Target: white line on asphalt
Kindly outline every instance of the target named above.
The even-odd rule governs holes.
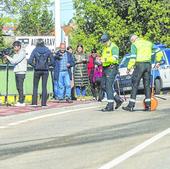
[[[170,128],[167,129],[151,138],[147,140],[141,144],[132,149],[116,158],[109,162],[105,164],[99,168],[97,169],[110,169],[116,166],[124,161],[137,153],[153,143],[160,139],[168,134],[170,134]]]
[[[38,117],[34,117],[32,118],[19,121],[10,123],[3,126],[0,126],[0,129],[5,129],[11,127],[9,126],[14,126],[22,124],[28,122],[37,120],[49,117],[60,115],[66,114],[71,112],[84,110],[96,108],[101,106],[90,106],[92,107],[88,107],[76,109],[67,110],[62,112],[57,113],[53,113],[39,116]]]

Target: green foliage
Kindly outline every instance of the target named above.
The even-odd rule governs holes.
[[[74,0],[74,6],[76,11],[74,19],[77,29],[73,33],[71,37],[71,42],[74,46],[80,42],[85,46],[88,52],[95,44],[98,48],[100,52],[101,48],[101,44],[99,42],[100,37],[104,32],[108,32],[111,36],[112,41],[114,41],[120,47],[120,51],[121,55],[122,55],[129,51],[129,35],[133,33],[143,36],[150,40],[154,42],[159,42],[164,43],[170,45],[168,34],[169,24],[170,20],[168,16],[168,6],[167,0],[114,0],[79,0]]]
[[[0,51],[4,46],[4,42],[2,29],[3,27],[3,23],[1,17],[0,19]]]
[[[17,26],[16,34],[23,35],[50,35],[52,31],[54,28],[54,23],[52,13],[53,12],[49,11],[48,6],[50,6],[50,0],[6,0],[5,1],[6,6],[5,4],[4,10],[8,11],[8,13],[12,13],[16,15],[17,16],[18,24],[17,22],[18,28]]]

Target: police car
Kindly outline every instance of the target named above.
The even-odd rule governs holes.
[[[159,69],[154,68],[155,63],[154,62],[155,58],[155,54],[153,54],[152,59],[152,66],[151,77],[151,81],[154,82],[155,93],[158,94],[160,94],[161,89],[170,88],[170,48],[167,48],[166,45],[158,44],[156,44],[156,47],[161,49],[162,53],[163,51],[163,56],[160,67]],[[129,74],[126,73],[127,69],[127,66],[130,58],[130,54],[128,54],[124,56],[119,66],[119,74],[118,78],[119,86],[121,91],[130,91],[132,88],[132,84],[131,79],[133,71],[129,72],[131,73]],[[143,80],[141,80],[140,83],[138,90],[142,90],[144,89],[143,84]]]

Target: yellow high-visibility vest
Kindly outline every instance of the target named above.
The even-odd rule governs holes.
[[[101,58],[102,64],[104,67],[108,66],[112,64],[117,64],[118,63],[118,59],[113,56],[112,52],[112,48],[115,47],[116,47],[118,51],[119,49],[116,44],[112,43],[111,44],[110,46],[106,46],[104,47],[103,52]]]

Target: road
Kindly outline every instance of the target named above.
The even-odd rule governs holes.
[[[169,107],[170,96],[166,95],[166,101],[159,99],[159,108],[154,112],[145,112],[140,110],[142,97],[138,97],[137,110],[138,111],[130,112],[123,111],[120,107],[120,110],[112,112],[101,112],[100,109],[106,104],[97,102],[62,108],[49,109],[11,116],[4,117],[0,117],[0,169],[112,169],[169,169],[170,163],[170,105]]]

